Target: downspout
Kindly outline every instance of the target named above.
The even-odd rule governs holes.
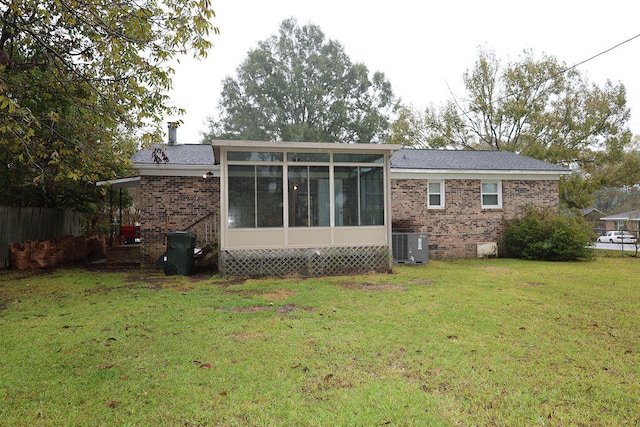
[[[388,271],[392,273],[393,267],[393,260],[392,237],[392,217],[391,186],[391,177],[390,162],[392,154],[390,151],[385,154],[385,165],[384,172],[386,177],[385,182],[386,191],[385,204],[385,223],[387,231],[388,259]]]
[[[121,240],[122,238],[122,188],[120,188],[119,191],[119,226],[118,233]]]
[[[109,187],[109,246],[112,247],[113,245],[114,226],[113,219],[113,189]]]

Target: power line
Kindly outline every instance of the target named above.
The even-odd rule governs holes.
[[[638,34],[634,36],[617,44],[612,47],[594,55],[589,58],[577,63],[563,71],[564,72],[566,72],[590,61],[615,49],[639,37],[640,37],[640,34]]]
[[[551,75],[539,82],[535,84],[529,87],[539,86],[556,77],[580,66],[596,58],[614,50],[621,46],[634,40],[635,39],[640,37],[640,33],[639,33],[609,48],[594,55],[571,66],[558,72]],[[518,94],[519,90],[515,92],[509,93],[502,96],[495,100],[492,100],[491,103],[501,101],[510,97]],[[463,111],[456,116],[460,117],[465,116],[472,111]]]

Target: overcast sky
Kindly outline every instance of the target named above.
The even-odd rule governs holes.
[[[462,96],[462,74],[476,62],[479,47],[491,48],[503,62],[517,59],[523,49],[530,48],[538,55],[545,53],[556,57],[570,66],[585,60],[622,42],[640,34],[640,0],[539,0],[535,2],[500,0],[456,0],[419,2],[414,0],[379,1],[375,0],[334,0],[312,1],[290,0],[212,0],[216,16],[214,22],[221,34],[212,38],[214,46],[206,60],[200,61],[183,58],[174,78],[174,90],[170,93],[172,103],[187,110],[183,125],[178,130],[178,143],[199,143],[206,119],[214,113],[220,96],[222,80],[228,76],[234,77],[237,68],[259,41],[277,33],[280,23],[285,19],[295,16],[300,26],[310,23],[317,24],[328,38],[340,42],[352,61],[364,63],[370,71],[382,71],[389,80],[396,95],[419,109],[431,104],[439,105],[450,98],[450,90]],[[602,84],[608,79],[625,84],[631,114],[630,126],[634,134],[640,134],[640,37],[582,65],[578,68],[591,82]]]

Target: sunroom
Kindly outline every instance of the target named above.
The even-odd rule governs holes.
[[[288,142],[213,141],[215,157],[220,163],[220,216],[219,267],[221,273],[233,275],[280,275],[296,274],[308,276],[323,275],[352,274],[374,271],[390,271],[392,266],[391,247],[391,220],[389,168],[391,154],[400,147],[392,145]]]

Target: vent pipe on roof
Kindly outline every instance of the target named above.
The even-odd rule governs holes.
[[[177,144],[177,132],[178,122],[168,122],[168,143],[169,145],[173,145]]]

